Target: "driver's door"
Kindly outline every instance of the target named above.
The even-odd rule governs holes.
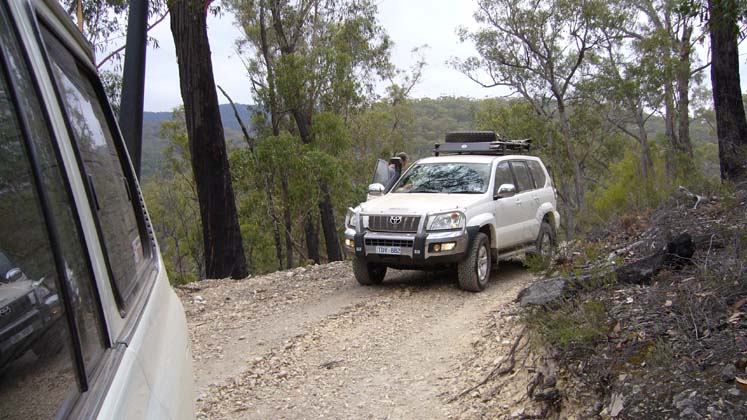
[[[388,184],[390,175],[388,162],[382,159],[377,159],[372,178],[371,184],[380,184],[384,189],[384,193],[387,193],[386,188]],[[367,202],[375,198],[380,197],[380,195],[375,195],[367,194]]]

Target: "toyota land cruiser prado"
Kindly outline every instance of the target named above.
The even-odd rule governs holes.
[[[555,193],[549,173],[539,158],[518,153],[529,151],[529,141],[507,141],[500,139],[492,132],[449,133],[445,143],[436,145],[435,156],[419,160],[408,169],[387,193],[382,195],[383,186],[375,183],[369,187],[369,197],[380,195],[348,211],[345,223],[345,248],[353,257],[354,274],[359,283],[366,285],[381,283],[388,267],[407,269],[423,269],[456,265],[460,287],[470,291],[482,291],[487,284],[493,262],[522,253],[537,253],[546,258],[551,257],[559,222]]]

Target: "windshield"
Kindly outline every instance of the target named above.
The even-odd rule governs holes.
[[[491,167],[489,163],[430,163],[416,165],[403,176],[392,192],[397,193],[453,193],[480,194],[486,192],[489,184]]]

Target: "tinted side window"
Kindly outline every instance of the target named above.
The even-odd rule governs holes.
[[[524,161],[511,161],[511,166],[514,172],[518,184],[516,189],[519,191],[526,191],[534,189],[533,183],[529,173],[529,171]]]
[[[515,183],[509,167],[508,162],[500,162],[496,168],[495,185],[495,191],[497,192],[499,187],[503,184],[513,184]]]
[[[13,161],[13,171],[2,171],[0,185],[6,182],[23,185],[26,191],[16,189],[7,194],[0,194],[0,249],[8,250],[0,259],[7,266],[12,266],[13,274],[9,276],[4,270],[2,279],[14,279],[13,285],[22,284],[24,280],[31,281],[33,292],[33,311],[17,307],[0,309],[8,315],[5,321],[24,315],[26,323],[33,323],[23,329],[21,333],[31,332],[28,338],[19,333],[11,339],[17,347],[7,367],[0,365],[0,418],[43,418],[58,412],[63,400],[77,398],[79,392],[87,389],[88,382],[102,359],[107,342],[100,304],[67,185],[32,81],[14,37],[5,29],[0,34],[2,41],[9,78],[3,80],[0,104],[0,124],[3,128],[0,142],[2,150],[18,150],[7,157]],[[0,12],[3,29],[10,28],[5,16]],[[6,199],[17,213],[5,210]],[[7,343],[0,343],[2,351],[8,350]],[[25,128],[26,150],[21,126]],[[8,331],[0,327],[0,337]],[[79,386],[75,387],[76,372]],[[7,168],[6,162],[2,162],[2,168]],[[21,236],[15,238],[9,231]],[[16,265],[15,255],[20,256]]]
[[[132,295],[143,275],[147,262],[143,239],[136,212],[135,197],[124,174],[123,165],[98,96],[86,70],[80,67],[73,56],[49,33],[45,31],[45,40],[58,86],[63,99],[85,173],[89,181],[94,209],[97,214],[109,264],[119,296],[125,301]]]
[[[546,183],[546,176],[544,171],[540,163],[536,161],[527,161],[530,171],[535,183],[536,188],[544,188]]]
[[[4,264],[0,277],[0,418],[47,418],[53,416],[76,385],[75,365],[71,356],[70,336],[64,316],[64,309],[58,286],[57,272],[41,209],[15,109],[12,103],[4,73],[0,67],[0,215],[0,260]],[[3,33],[6,27],[4,19],[0,19]]]

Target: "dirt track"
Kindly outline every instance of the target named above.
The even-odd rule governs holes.
[[[532,278],[519,264],[507,263],[494,272],[489,286],[484,292],[476,294],[459,290],[454,272],[425,273],[390,270],[383,285],[363,288],[354,281],[349,263],[334,264],[276,273],[243,281],[217,280],[200,282],[178,291],[185,305],[192,337],[198,400],[196,406],[199,417],[269,419],[346,418],[438,419],[457,416],[463,409],[458,403],[448,404],[446,400],[476,378],[465,378],[465,367],[475,363],[474,349],[482,336],[486,319],[508,305]],[[501,358],[501,354],[491,354],[489,358]]]

